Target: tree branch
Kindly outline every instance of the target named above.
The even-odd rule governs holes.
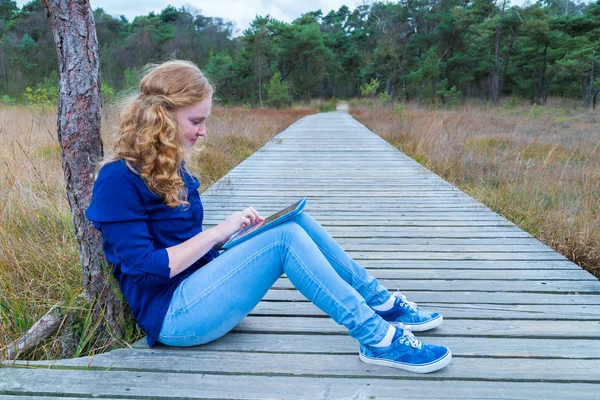
[[[0,357],[4,357],[9,360],[14,360],[17,356],[25,354],[37,346],[41,342],[56,332],[61,324],[62,316],[59,310],[61,303],[57,303],[38,321],[23,335],[14,343],[9,345]]]

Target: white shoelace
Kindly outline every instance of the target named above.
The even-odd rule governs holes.
[[[413,302],[408,301],[405,295],[404,295],[399,291],[398,291],[392,295],[396,296],[395,297],[399,298],[403,301],[403,305],[406,305],[406,307],[414,311],[418,310],[417,309],[417,304]]]
[[[397,324],[397,329],[402,329],[403,331],[403,335],[399,342],[404,344],[407,340],[409,342],[410,346],[417,349],[421,349],[422,345],[422,342],[415,337],[412,333],[411,329],[401,324]]]

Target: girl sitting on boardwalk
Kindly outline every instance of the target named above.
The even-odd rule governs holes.
[[[193,346],[210,342],[226,334],[250,313],[283,272],[302,294],[341,325],[360,343],[359,357],[363,362],[389,366],[420,373],[432,372],[446,366],[452,359],[447,347],[423,344],[411,332],[431,329],[442,323],[441,314],[422,311],[399,293],[391,294],[360,265],[350,258],[321,226],[305,212],[220,254],[215,250],[239,229],[264,219],[252,206],[235,213],[211,229],[202,231],[203,209],[198,191],[199,181],[187,168],[184,155],[190,152],[197,140],[207,134],[206,123],[211,111],[213,89],[200,70],[192,62],[170,61],[150,69],[140,82],[140,95],[122,110],[119,137],[114,147],[114,155],[103,161],[94,186],[92,201],[86,215],[102,233],[104,251],[136,320],[146,333],[149,347],[158,342],[171,346]]]

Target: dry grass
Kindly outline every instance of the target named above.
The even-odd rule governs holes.
[[[531,107],[512,100],[499,108],[473,103],[449,110],[435,110],[415,105],[401,106],[376,106],[373,111],[364,103],[354,102],[351,112],[359,121],[399,149],[431,170],[589,271],[600,277],[600,136],[599,111],[591,112],[574,108],[571,101],[552,100],[546,107]]]
[[[77,318],[71,329],[78,339],[76,355],[93,354],[102,350],[94,348],[93,329],[88,326],[90,309],[82,297],[82,275],[68,202],[66,198],[56,131],[56,118],[53,112],[44,113],[24,107],[0,108],[0,226],[0,343],[1,349],[27,331],[48,309],[59,301],[63,302],[63,313],[76,312]],[[204,189],[217,180],[245,158],[253,153],[274,136],[299,118],[315,112],[311,109],[273,110],[245,110],[240,108],[226,109],[213,108],[213,115],[208,124],[209,135],[204,151],[196,156],[192,167],[199,175]],[[26,359],[50,359],[62,357],[60,334],[40,345]],[[118,126],[118,112],[107,108],[103,117],[103,134],[107,144]],[[140,332],[132,327],[130,341],[139,340]]]

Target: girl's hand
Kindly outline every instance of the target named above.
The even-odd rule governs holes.
[[[231,236],[241,229],[255,223],[264,221],[264,217],[260,216],[258,212],[252,207],[248,207],[242,211],[237,212],[233,214],[214,228],[217,232],[218,242],[219,246],[226,242]]]

